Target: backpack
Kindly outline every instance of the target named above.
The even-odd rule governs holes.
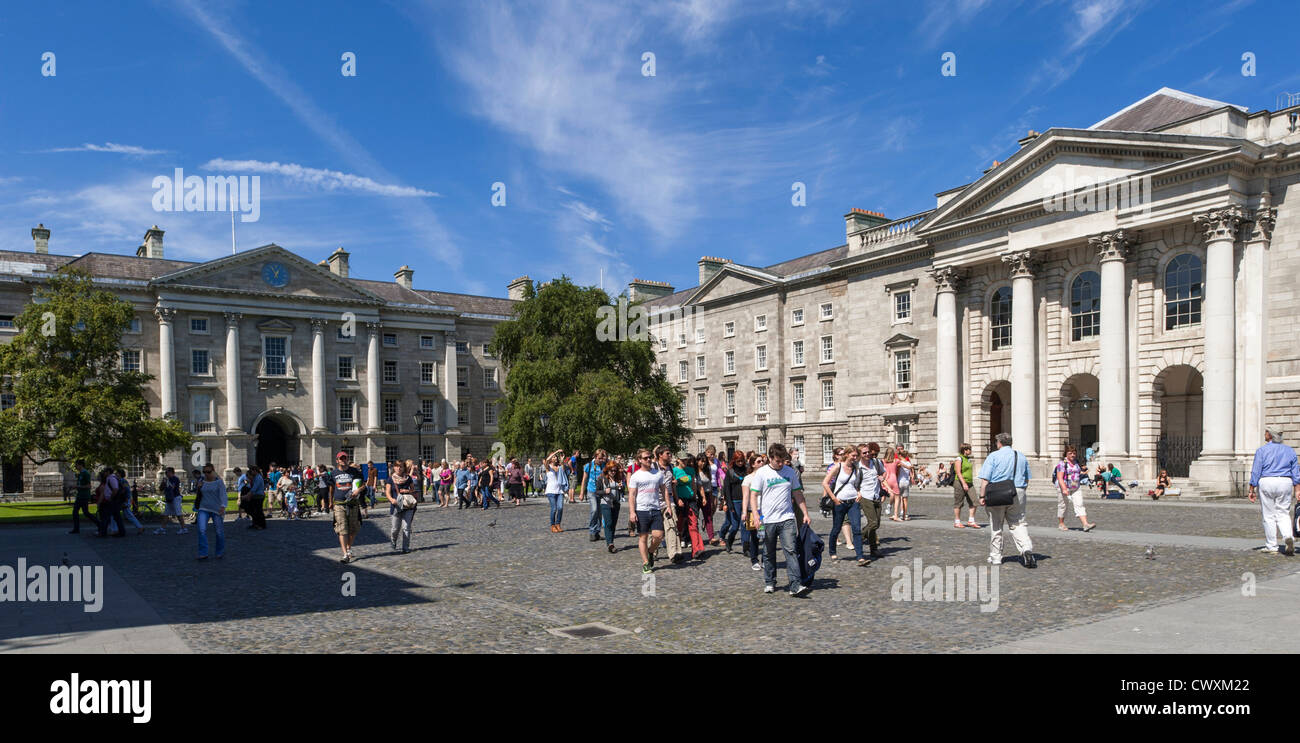
[[[130,484],[123,478],[119,480],[118,488],[113,492],[111,501],[113,506],[118,507],[123,507],[130,501]]]

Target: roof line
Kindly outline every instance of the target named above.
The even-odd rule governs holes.
[[[1157,96],[1162,95],[1187,102],[1212,108],[1233,107],[1245,112],[1249,111],[1247,107],[1198,96],[1167,87],[1163,87],[1158,90],[1133,103],[1108,115],[1087,129],[1095,130],[1104,123],[1118,117]]]

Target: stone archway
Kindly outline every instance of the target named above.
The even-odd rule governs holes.
[[[1063,452],[1065,445],[1074,445],[1077,449],[1079,461],[1083,461],[1085,450],[1098,442],[1099,411],[1098,406],[1100,391],[1097,377],[1089,373],[1073,374],[1061,384],[1060,397],[1064,425],[1063,436],[1058,448]],[[1093,400],[1086,409],[1079,401],[1086,398]],[[1058,455],[1059,451],[1052,451],[1052,456]]]
[[[972,444],[974,455],[981,457],[996,449],[994,439],[998,433],[1011,431],[1012,411],[1011,383],[1006,380],[996,380],[987,384],[981,393],[977,419]]]
[[[281,466],[299,463],[299,436],[302,432],[302,423],[296,417],[281,409],[273,409],[265,412],[253,422],[252,432],[255,436],[255,448],[253,460],[264,472],[272,462]]]
[[[1203,376],[1195,367],[1185,364],[1174,364],[1163,369],[1157,376],[1154,383],[1154,396],[1159,412],[1159,432],[1156,443],[1157,470],[1166,469],[1171,477],[1188,477],[1191,463],[1200,455],[1202,444]]]

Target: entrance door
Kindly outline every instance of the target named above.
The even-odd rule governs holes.
[[[22,492],[23,488],[23,473],[22,462],[20,458],[14,458],[10,459],[5,459],[0,465],[3,471],[3,493],[13,493]]]
[[[264,472],[271,463],[282,466],[296,463],[297,455],[297,448],[289,446],[290,436],[281,423],[269,417],[262,420],[257,427],[256,463]],[[289,461],[292,454],[294,461]]]

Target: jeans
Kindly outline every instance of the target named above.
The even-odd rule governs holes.
[[[125,521],[129,523],[134,527],[141,530],[144,528],[133,512],[131,507],[131,503],[129,501],[128,504],[123,507],[121,514]]]
[[[600,505],[600,515],[603,520],[605,540],[607,544],[612,545],[620,508],[620,504],[615,500],[614,502],[602,501]]]
[[[742,523],[740,517],[741,501],[730,501],[729,507],[724,513],[725,520],[720,530],[719,535],[724,541],[730,542],[741,530]]]
[[[797,533],[797,521],[792,518],[780,522],[763,525],[764,552],[763,557],[763,568],[765,585],[775,587],[776,583],[776,550],[778,539],[785,556],[787,573],[790,579],[790,590],[794,590],[802,585],[802,577],[798,559],[793,550]]]
[[[221,558],[224,554],[225,543],[224,534],[224,520],[222,515],[200,509],[197,513],[198,555],[201,558],[207,557],[209,548],[206,530],[208,520],[212,521],[216,530],[216,557]]]
[[[832,556],[836,555],[836,542],[841,526],[847,517],[850,526],[856,557],[860,560],[864,560],[861,529],[861,511],[857,498],[852,501],[844,501],[833,507],[833,525],[828,537],[829,551]]]
[[[90,495],[83,496],[79,494],[76,498],[74,505],[73,516],[73,531],[78,532],[80,528],[80,515],[83,511],[85,515],[98,529],[100,523],[91,513],[89,509]]]
[[[547,493],[546,496],[549,502],[550,508],[550,525],[560,525],[562,518],[565,493]]]
[[[588,493],[590,506],[590,515],[589,519],[588,530],[591,536],[595,537],[599,535],[601,527],[602,513],[600,509],[600,501],[594,496],[594,489]]]
[[[391,527],[390,532],[390,540],[396,549],[399,530],[402,538],[402,551],[409,550],[410,537],[415,509],[399,510],[392,508],[390,512]]]
[[[500,503],[496,497],[492,493],[492,489],[489,487],[485,487],[482,491],[482,509],[487,510],[491,503],[495,503],[499,509],[500,507]]]
[[[120,509],[115,507],[110,503],[102,504],[98,507],[99,529],[100,536],[107,536],[107,531],[110,520],[115,522],[117,529],[117,536],[125,536],[125,526]]]

